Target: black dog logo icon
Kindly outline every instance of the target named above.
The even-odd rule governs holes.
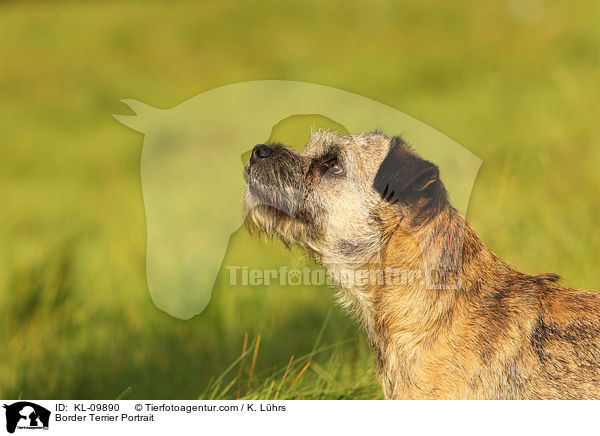
[[[47,429],[49,424],[50,411],[34,403],[23,401],[21,401],[10,405],[2,405],[6,410],[6,428],[9,433],[14,433],[16,427],[28,429]]]

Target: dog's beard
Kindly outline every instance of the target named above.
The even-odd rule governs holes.
[[[319,234],[317,222],[318,211],[313,208],[307,208],[305,202],[308,192],[304,180],[301,162],[291,159],[291,154],[283,154],[274,161],[248,163],[245,168],[244,177],[247,184],[244,200],[245,224],[252,233],[263,234],[270,238],[277,238],[283,241],[286,245],[297,244],[303,247],[312,247]]]
[[[298,199],[299,195],[295,190],[263,185],[253,181],[249,181],[244,198],[244,210],[246,218],[245,223],[251,233],[263,234],[270,238],[278,238],[287,244],[292,243],[303,244],[308,233],[305,215],[301,211]]]
[[[246,196],[245,200],[246,204],[246,210],[259,206],[266,206],[280,212],[289,217],[293,218],[298,214],[300,207],[300,200],[301,196],[298,189],[290,187],[283,187],[266,184],[261,183],[253,179],[248,181]]]

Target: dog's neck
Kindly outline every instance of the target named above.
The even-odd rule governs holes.
[[[450,331],[467,318],[473,302],[481,298],[481,288],[474,285],[479,270],[491,263],[499,264],[495,271],[508,271],[509,267],[488,250],[457,211],[448,205],[430,220],[416,227],[404,224],[393,217],[381,217],[384,228],[381,254],[370,264],[361,266],[372,269],[370,278],[377,277],[377,282],[358,283],[353,286],[342,285],[338,295],[341,304],[357,317],[364,326],[377,357],[377,365],[383,379],[386,396],[398,389],[399,374],[405,374],[404,380],[411,380],[410,374],[422,356],[446,338]]]

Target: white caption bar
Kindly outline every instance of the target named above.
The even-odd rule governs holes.
[[[464,401],[460,402],[322,401],[139,401],[130,400],[110,401],[82,401],[4,400],[2,430],[19,436],[82,435],[110,435],[199,434],[215,435],[244,434],[277,435],[284,434],[361,434],[368,436],[379,434],[410,435],[433,434],[487,435],[526,434],[574,434],[597,433],[596,418],[599,404],[595,402],[492,402]]]

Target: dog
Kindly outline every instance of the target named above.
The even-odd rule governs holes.
[[[375,355],[375,367],[387,399],[600,399],[600,292],[564,288],[558,285],[559,277],[553,274],[529,275],[516,271],[488,249],[450,203],[437,166],[417,155],[400,137],[388,137],[378,133],[347,135],[321,131],[313,132],[303,152],[294,151],[280,144],[256,144],[243,172],[247,187],[243,198],[248,229],[304,248],[337,281],[337,299],[363,326]],[[377,280],[356,278],[358,273]],[[409,279],[393,280],[403,275]]]

